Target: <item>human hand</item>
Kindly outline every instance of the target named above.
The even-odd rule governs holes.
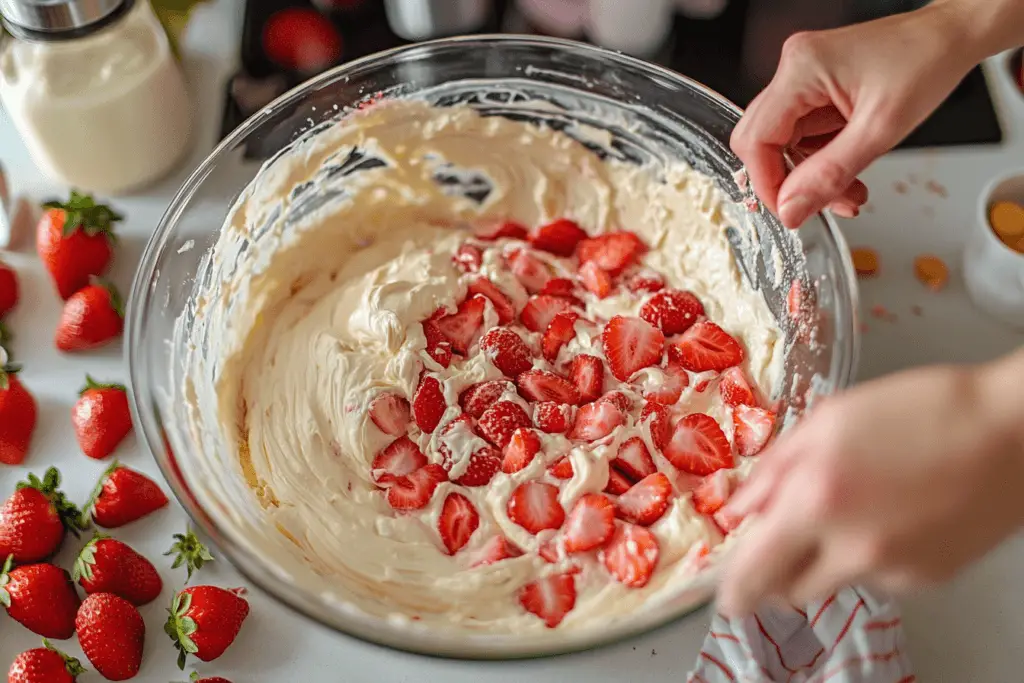
[[[733,497],[725,511],[741,516],[758,511],[760,518],[729,559],[719,594],[720,609],[733,616],[750,612],[769,597],[798,605],[825,596],[846,584],[862,582],[894,593],[949,579],[961,568],[986,553],[1024,523],[1024,442],[1020,407],[1006,408],[1024,375],[1020,357],[1014,376],[1004,367],[990,383],[980,369],[929,368],[906,372],[862,385],[825,401],[763,454],[748,483]]]
[[[953,11],[949,3],[937,2],[921,10],[835,30],[794,34],[784,44],[778,69],[771,83],[753,100],[732,134],[731,146],[746,167],[751,185],[762,202],[792,229],[826,206],[843,217],[855,217],[868,197],[867,187],[855,177],[878,157],[887,152],[919,125],[949,94],[984,54],[970,46],[959,11]],[[789,150],[798,167],[787,175],[783,153]]]

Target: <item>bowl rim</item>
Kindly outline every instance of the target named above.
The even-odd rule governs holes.
[[[545,658],[585,652],[660,631],[703,608],[709,601],[697,602],[690,608],[629,629],[610,629],[607,635],[531,649],[458,652],[455,645],[441,651],[407,641],[396,628],[391,638],[375,638],[359,633],[339,618],[340,611],[327,607],[317,596],[277,580],[272,568],[248,549],[236,543],[216,519],[204,512],[180,481],[169,458],[156,455],[163,446],[162,430],[152,411],[142,406],[136,388],[140,349],[137,338],[146,309],[142,304],[149,299],[158,256],[164,252],[178,216],[225,151],[233,148],[281,107],[304,94],[370,64],[431,47],[510,44],[572,50],[661,77],[689,88],[726,112],[739,118],[744,110],[718,92],[674,70],[627,54],[578,41],[554,37],[501,33],[448,37],[413,43],[381,51],[338,65],[288,90],[248,118],[218,143],[188,176],[172,197],[142,252],[130,292],[126,322],[124,353],[128,365],[130,406],[135,424],[140,425],[143,439],[168,485],[195,527],[207,535],[240,575],[278,602],[303,617],[356,640],[378,647],[449,660],[504,661]],[[857,324],[858,289],[848,245],[828,210],[817,214],[825,226],[828,237],[835,242],[848,289],[851,316],[850,351],[845,364],[838,369],[834,390],[844,389],[853,382],[859,358],[860,336]]]

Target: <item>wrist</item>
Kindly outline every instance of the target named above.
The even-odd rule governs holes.
[[[934,0],[920,11],[927,15],[944,36],[947,45],[972,61],[972,66],[1002,51],[1024,44],[1024,0],[1013,0]]]

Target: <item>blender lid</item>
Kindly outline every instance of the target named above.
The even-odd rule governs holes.
[[[104,24],[132,4],[132,0],[0,0],[0,16],[9,27],[13,29],[12,33],[23,31],[41,34],[59,34],[93,28],[97,24]]]

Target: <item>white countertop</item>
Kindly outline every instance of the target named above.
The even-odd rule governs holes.
[[[867,331],[863,339],[860,379],[868,379],[914,365],[942,362],[973,362],[991,359],[1024,344],[1024,334],[1008,330],[976,311],[967,298],[959,272],[959,253],[976,218],[978,194],[990,177],[1024,163],[1024,98],[1010,84],[1003,56],[991,61],[988,72],[1007,137],[1002,146],[897,152],[877,162],[865,176],[872,193],[869,211],[842,226],[851,244],[871,245],[881,253],[882,275],[861,285]],[[481,664],[436,660],[388,651],[335,634],[296,615],[257,591],[250,592],[252,611],[236,643],[219,661],[197,667],[203,675],[222,675],[238,683],[275,683],[285,680],[383,682],[487,683],[572,680],[644,683],[682,682],[695,659],[709,623],[707,610],[653,634],[591,653],[530,662]],[[1019,536],[953,583],[905,602],[905,623],[919,680],[931,683],[1019,681],[1024,655],[1018,654],[1024,624],[1024,538]],[[30,244],[3,256],[18,269],[23,285],[22,303],[8,321],[17,336],[13,353],[25,366],[22,378],[40,402],[40,421],[26,466],[0,468],[0,495],[6,496],[26,473],[57,465],[65,475],[65,488],[75,501],[83,501],[106,464],[88,460],[76,447],[68,414],[87,371],[99,379],[127,380],[119,346],[80,356],[59,355],[50,343],[61,306]],[[197,10],[184,46],[201,122],[190,167],[205,155],[217,138],[226,77],[233,69],[241,3],[218,0]],[[183,167],[176,175],[142,195],[118,199],[114,204],[127,215],[112,277],[126,294],[142,247],[187,169]],[[161,630],[166,608],[184,573],[164,571],[165,594],[142,610],[149,634],[142,671],[136,680],[158,682],[187,679],[175,668],[173,647]],[[14,192],[38,200],[67,192],[39,176],[5,113],[0,108],[0,160],[6,167]],[[174,502],[171,507],[116,533],[163,569],[169,568],[161,555],[187,518]],[[951,285],[940,294],[928,292],[913,278],[911,259],[921,252],[937,253],[954,266]],[[4,616],[0,621],[0,673],[17,653],[40,644],[37,637]],[[131,437],[116,454],[125,463],[161,480],[149,453]],[[228,586],[244,584],[226,562],[216,562],[201,571],[198,581]],[[876,304],[899,316],[895,323],[875,319],[867,312]],[[66,568],[80,544],[68,542],[58,558]],[[73,639],[57,645],[80,658],[82,653]],[[949,190],[947,198],[927,189],[930,180]],[[83,683],[102,680],[95,672],[79,678]]]

